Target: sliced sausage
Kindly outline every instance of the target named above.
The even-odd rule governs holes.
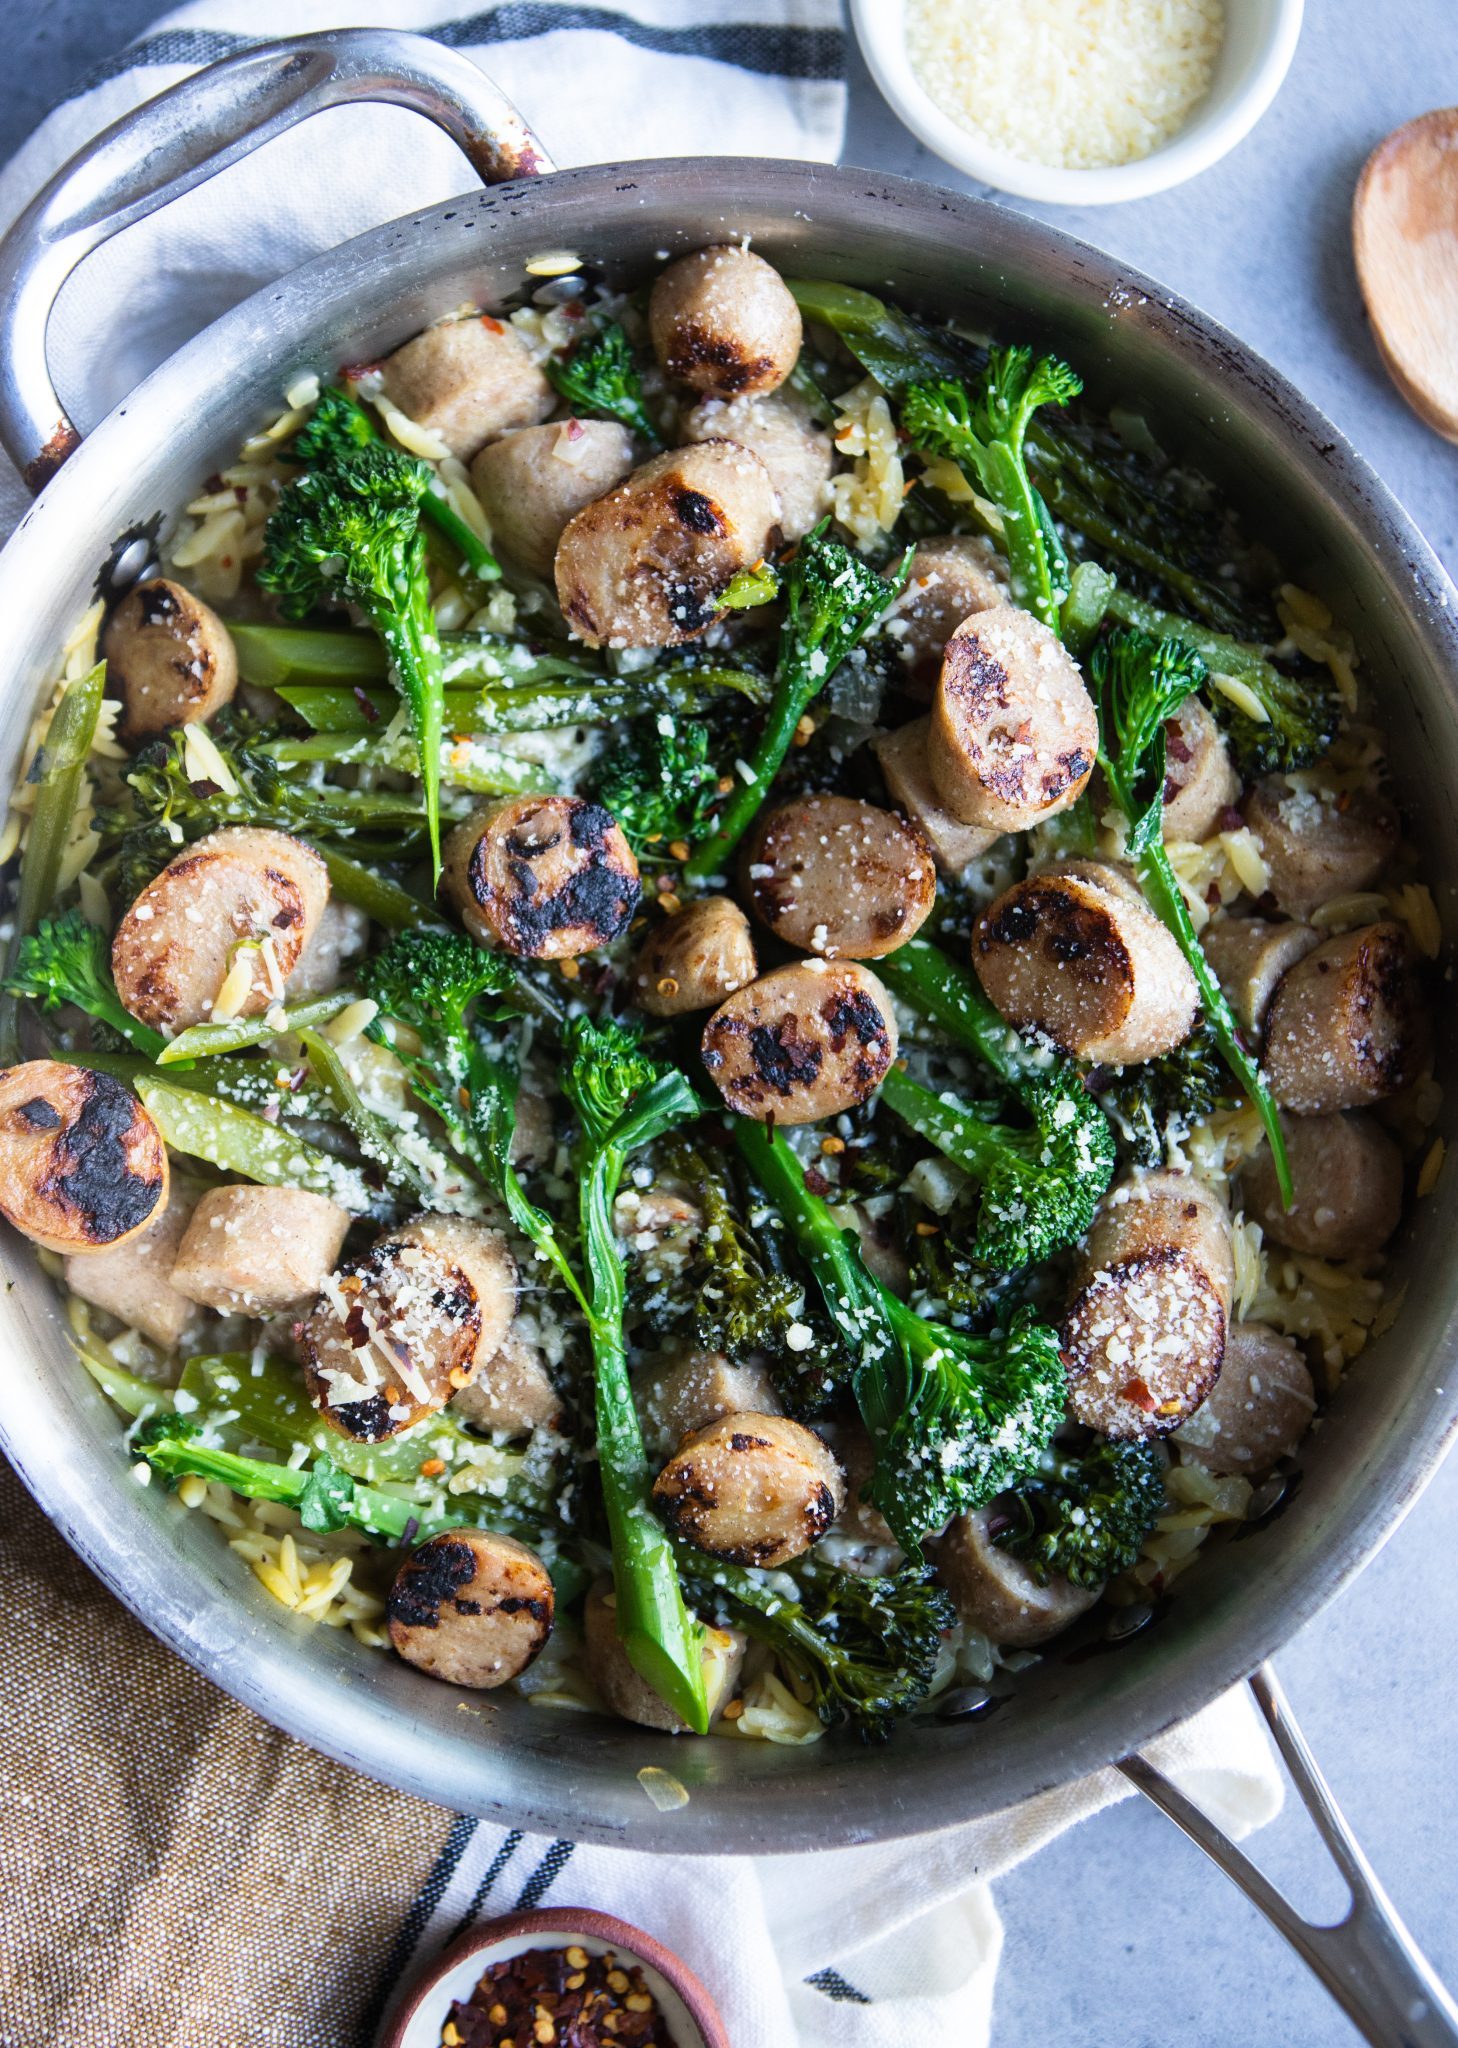
[[[369,942],[371,926],[368,916],[354,905],[345,904],[331,897],[290,975],[288,991],[291,1001],[334,993],[342,981],[346,965],[364,952]]]
[[[1416,955],[1405,927],[1386,921],[1329,939],[1295,964],[1281,980],[1268,1011],[1264,1059],[1275,1095],[1281,1106],[1308,1115],[1367,1105],[1398,1092],[1417,1077],[1430,1042]]]
[[[1043,1583],[1026,1564],[995,1542],[991,1532],[998,1524],[999,1511],[995,1503],[956,1518],[934,1548],[935,1572],[952,1597],[962,1620],[1002,1647],[1034,1648],[1061,1632],[1097,1603],[1104,1588],[1076,1586],[1062,1574],[1052,1572]]]
[[[1222,1367],[1234,1282],[1231,1230],[1224,1204],[1192,1176],[1160,1171],[1123,1184],[1102,1201],[1081,1254],[1063,1331],[1064,1361],[1070,1384],[1070,1410],[1077,1419],[1110,1438],[1148,1437],[1171,1432],[1207,1397]]]
[[[1320,944],[1319,934],[1308,925],[1292,921],[1269,922],[1256,918],[1223,917],[1210,924],[1201,936],[1201,946],[1243,1029],[1254,1044],[1260,1041],[1272,995],[1286,971]]]
[[[786,388],[769,395],[706,399],[691,410],[683,424],[684,439],[689,443],[723,439],[747,449],[764,464],[779,501],[781,530],[787,542],[797,540],[810,531],[825,514],[835,451],[829,431],[818,424],[809,405],[796,391]]]
[[[914,935],[931,911],[936,897],[936,874],[930,851],[915,828],[891,812],[843,795],[809,795],[762,813],[747,837],[741,859],[741,876],[750,907],[761,923],[785,944],[827,957],[879,958],[897,949]]]
[[[652,1283],[682,1271],[703,1229],[703,1213],[696,1202],[670,1186],[660,1184],[641,1190],[635,1187],[624,1188],[613,1204],[613,1230],[644,1263],[644,1278]]]
[[[640,1393],[645,1422],[660,1439],[676,1447],[684,1437],[728,1415],[744,1411],[778,1414],[781,1406],[767,1371],[761,1365],[732,1362],[723,1352],[691,1350],[676,1359],[663,1362],[647,1376]]]
[[[1002,836],[997,829],[963,822],[946,809],[932,776],[928,756],[929,717],[924,717],[880,737],[873,743],[890,796],[926,839],[938,870],[945,875],[958,875]]]
[[[737,904],[724,895],[695,899],[652,930],[639,952],[631,984],[635,1001],[652,1016],[671,1017],[713,1007],[755,978],[758,963],[748,920]]]
[[[65,1255],[104,1251],[139,1237],[165,1210],[168,1198],[168,1157],[160,1134],[146,1110],[122,1083],[107,1075],[57,1061],[37,1060],[0,1070],[0,1214],[42,1248]]]
[[[577,513],[564,528],[555,557],[555,584],[562,612],[575,633],[590,646],[674,646],[697,638],[719,615],[722,592],[735,574],[760,562],[780,538],[780,507],[768,471],[756,455],[729,441],[707,441],[659,456],[642,466],[618,487]]]
[[[489,522],[494,545],[518,564],[548,579],[562,532],[571,517],[624,479],[635,464],[632,432],[613,421],[570,419],[517,429],[482,448],[470,464],[471,481]]]
[[[1153,1059],[1183,1041],[1194,1023],[1199,1007],[1198,985],[1174,938],[1146,905],[1132,881],[1111,864],[1073,859],[1059,862],[1012,886],[983,912],[974,930],[972,956],[981,983],[1003,1017],[1018,1030],[1040,1032],[1066,1053],[1095,1062],[1122,1065]]]
[[[735,1563],[769,1568],[780,1565],[810,1549],[845,1505],[845,1477],[829,1448],[813,1430],[782,1415],[751,1412],[733,1413],[694,1432],[670,1459],[654,1482],[653,1497],[664,1520],[675,1533],[707,1553]]]
[[[1078,669],[1058,639],[1032,615],[1009,605],[974,614],[959,625],[946,645],[928,733],[928,761],[943,804],[960,820],[1002,832],[1021,831],[1070,807],[1088,785],[1098,746],[1098,717]]]
[[[1213,1391],[1173,1436],[1182,1452],[1218,1476],[1264,1477],[1279,1459],[1293,1456],[1315,1413],[1314,1384],[1297,1343],[1264,1324],[1236,1322],[1229,1331],[1224,1364]]]
[[[229,991],[228,1015],[259,1015],[283,1000],[285,985],[321,918],[330,892],[326,865],[312,847],[285,833],[258,827],[227,827],[205,837],[176,857],[141,893],[119,923],[112,945],[112,969],[121,1000],[132,1015],[157,1029],[172,1033],[208,1019],[236,972],[239,986]]]
[[[1263,1146],[1241,1170],[1245,1212],[1259,1222],[1267,1238],[1294,1251],[1337,1260],[1370,1258],[1380,1251],[1400,1223],[1404,1167],[1398,1145],[1379,1124],[1360,1113],[1284,1117],[1283,1132],[1293,1185],[1293,1207],[1283,1208],[1269,1147]]]
[[[453,456],[466,462],[491,438],[513,428],[544,421],[556,402],[555,391],[516,332],[507,324],[486,314],[432,326],[397,350],[382,364],[381,381],[386,397],[415,422],[439,435]]]
[[[431,1215],[383,1236],[326,1280],[315,1306],[296,1332],[306,1387],[324,1419],[343,1434],[371,1442],[395,1435],[441,1407],[501,1347],[516,1307],[516,1268],[504,1239],[496,1232],[458,1218]]]
[[[710,1018],[702,1035],[702,1061],[731,1108],[746,1115],[783,1124],[809,1123],[864,1102],[881,1082],[897,1054],[897,1028],[890,996],[876,977],[861,964],[801,961],[771,972],[728,998]]]
[[[264,1316],[307,1307],[335,1265],[350,1224],[349,1214],[325,1196],[292,1187],[239,1184],[212,1189],[201,1196],[179,1247],[172,1276],[173,1286],[191,1301],[224,1313]]]
[[[549,1639],[556,1609],[552,1581],[541,1559],[527,1546],[507,1536],[471,1527],[441,1532],[416,1548],[398,1571],[387,1602],[386,1621],[392,1645],[403,1659],[430,1675],[451,1684],[490,1690],[514,1679],[530,1665]]]
[[[1366,789],[1332,798],[1307,791],[1294,792],[1285,778],[1274,775],[1256,784],[1246,801],[1245,818],[1268,869],[1270,893],[1281,910],[1290,917],[1304,919],[1320,906],[1339,897],[1365,890],[1378,880],[1397,850],[1401,828],[1395,807],[1381,795]]]
[[[449,834],[443,849],[442,891],[474,939],[524,958],[554,959],[579,955],[612,942],[626,930],[640,901],[641,886],[636,858],[615,819],[603,806],[573,795],[527,795],[479,811]]]
[[[538,1428],[554,1428],[562,1416],[562,1405],[541,1347],[529,1339],[515,1322],[492,1357],[479,1367],[475,1378],[452,1396],[451,1408],[476,1429],[515,1436],[526,1435]]]
[[[867,1497],[867,1490],[874,1475],[876,1460],[874,1445],[861,1419],[857,1416],[838,1420],[828,1427],[827,1434],[845,1474],[847,1485],[847,1501],[838,1520],[837,1531],[866,1544],[895,1546],[895,1537],[881,1512]]]
[[[1009,603],[1005,571],[990,541],[978,535],[937,536],[918,542],[907,586],[889,613],[886,630],[909,669],[908,692],[926,701],[936,688],[945,647],[957,627],[973,615]]]
[[[136,585],[118,604],[106,627],[102,643],[109,683],[115,686],[123,704],[119,730],[131,745],[176,726],[209,719],[235,696],[238,678],[236,654],[223,620],[178,583],[159,578]]]
[[[70,1256],[65,1262],[64,1283],[73,1294],[97,1307],[169,1352],[176,1346],[195,1311],[195,1304],[173,1284],[172,1273],[176,1255],[201,1190],[198,1185],[173,1173],[166,1207],[139,1233],[105,1250]]]
[[[588,1675],[606,1707],[625,1720],[666,1733],[687,1733],[685,1725],[633,1667],[618,1631],[615,1595],[609,1578],[593,1586],[585,1603],[583,1621]],[[748,1641],[743,1632],[702,1626],[702,1667],[710,1725],[716,1720],[737,1689]]]
[[[878,1206],[874,1213],[867,1203],[852,1204],[850,1217],[851,1225],[857,1235],[862,1262],[870,1273],[894,1294],[905,1298],[911,1291],[911,1269],[893,1213]]]
[[[1165,841],[1202,841],[1214,831],[1223,813],[1238,803],[1242,788],[1219,725],[1203,702],[1192,696],[1165,726],[1166,768],[1162,833]]]
[[[793,297],[774,267],[745,247],[726,244],[703,249],[669,263],[656,279],[649,297],[648,324],[654,351],[668,376],[699,392],[724,398],[774,391],[787,380],[798,358],[802,339],[801,315]]]

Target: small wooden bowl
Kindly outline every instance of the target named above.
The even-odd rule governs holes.
[[[440,2048],[442,2029],[454,2001],[468,1999],[488,1964],[531,1950],[578,1944],[594,1955],[610,1949],[639,1963],[667,2021],[676,2048],[731,2048],[729,2037],[709,1992],[687,1964],[647,1933],[614,1916],[583,1907],[519,1912],[488,1922],[455,1941],[416,1981],[380,2036],[376,2048]]]

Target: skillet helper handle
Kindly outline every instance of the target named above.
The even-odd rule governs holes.
[[[58,292],[76,265],[98,246],[310,116],[329,107],[364,101],[405,106],[429,118],[456,142],[481,180],[488,185],[549,172],[554,168],[508,99],[469,59],[423,36],[383,29],[344,29],[266,42],[200,70],[127,114],[79,150],[40,192],[0,242],[0,440],[33,491],[39,491],[80,441],[51,384],[45,333]]]
[[[1251,1675],[1250,1686],[1302,1800],[1351,1894],[1347,1916],[1332,1926],[1308,1922],[1252,1862],[1195,1804],[1140,1754],[1122,1758],[1117,1767],[1221,1867],[1302,1957],[1365,2039],[1377,2048],[1454,2048],[1458,2041],[1458,2008],[1422,1954],[1386,1894],[1344,1818],[1296,1722],[1272,1667],[1267,1663]]]

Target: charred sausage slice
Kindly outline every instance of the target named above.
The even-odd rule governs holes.
[[[721,896],[697,898],[653,929],[640,951],[633,974],[633,995],[639,1006],[654,1016],[670,1017],[712,1007],[756,977],[757,961],[748,919],[733,899]]]
[[[1286,1117],[1282,1123],[1295,1200],[1288,1211],[1282,1203],[1269,1150],[1265,1145],[1242,1169],[1242,1192],[1246,1212],[1260,1223],[1267,1239],[1299,1252],[1334,1260],[1371,1258],[1385,1245],[1402,1219],[1403,1159],[1395,1140],[1373,1119],[1358,1112]]]
[[[960,874],[972,860],[979,858],[1002,836],[996,829],[962,822],[945,807],[931,773],[928,755],[929,717],[918,719],[873,742],[890,797],[926,839],[938,871],[947,875]]]
[[[962,1620],[1001,1646],[1022,1648],[1035,1647],[1061,1632],[1097,1603],[1103,1587],[1079,1588],[1061,1574],[1053,1573],[1042,1583],[1023,1562],[995,1542],[992,1532],[998,1525],[999,1511],[996,1503],[956,1518],[934,1548],[935,1574],[947,1588]]]
[[[1225,1207],[1204,1185],[1190,1176],[1161,1171],[1122,1184],[1102,1202],[1082,1251],[1063,1331],[1065,1365],[1070,1381],[1070,1412],[1081,1422],[1112,1438],[1148,1437],[1170,1433],[1207,1397],[1222,1367],[1234,1282],[1231,1230]]]
[[[1162,832],[1165,840],[1202,841],[1214,831],[1223,813],[1238,803],[1242,787],[1219,726],[1207,707],[1197,698],[1190,698],[1165,728],[1166,768]]]
[[[106,1251],[136,1238],[164,1213],[168,1197],[168,1161],[162,1138],[148,1113],[126,1087],[108,1075],[56,1061],[37,1060],[0,1070],[0,1215],[44,1249],[65,1255]]]
[[[526,1435],[536,1429],[555,1427],[563,1409],[541,1347],[529,1339],[515,1322],[494,1355],[478,1369],[475,1379],[453,1395],[451,1407],[475,1428],[515,1436]]]
[[[1186,1037],[1198,1013],[1198,988],[1176,941],[1142,899],[1131,880],[1110,864],[1066,859],[1013,886],[984,911],[973,932],[973,963],[990,999],[1014,1028],[1042,1033],[1063,1051],[1092,1061],[1120,1065],[1148,1060],[1171,1049]]]
[[[1316,1412],[1313,1382],[1297,1343],[1262,1323],[1237,1323],[1229,1331],[1224,1364],[1213,1391],[1173,1437],[1183,1453],[1219,1476],[1263,1477],[1279,1459],[1293,1455]]]
[[[946,643],[966,618],[1009,603],[1005,572],[991,543],[979,535],[935,536],[918,543],[908,584],[888,616],[887,629],[909,671],[908,693],[926,701],[936,688]]]
[[[416,423],[440,435],[452,455],[465,462],[496,434],[545,420],[556,402],[554,390],[513,328],[489,315],[479,315],[430,327],[389,356],[382,366],[381,381],[386,396]]]
[[[639,872],[632,850],[612,815],[603,806],[572,795],[528,795],[482,810],[451,832],[443,849],[442,890],[477,943],[499,947],[519,957],[549,959],[575,956],[612,942],[628,928],[641,896]]]
[[[230,1015],[258,1015],[283,1002],[285,985],[321,918],[330,892],[326,865],[312,847],[282,832],[252,827],[227,827],[204,838],[176,857],[142,892],[120,922],[113,940],[112,967],[119,995],[132,1016],[170,1033],[206,1020],[223,997]]]
[[[875,1090],[896,1057],[898,1039],[893,1007],[886,989],[867,968],[853,962],[801,961],[776,970],[729,997],[707,1022],[702,1039],[703,1063],[731,1108],[746,1115],[783,1124],[812,1122],[862,1103]]]
[[[113,611],[102,640],[109,682],[117,687],[122,701],[121,734],[133,745],[172,727],[209,719],[233,698],[239,677],[234,646],[221,618],[179,584],[160,577],[135,586]]]
[[[686,1727],[632,1666],[618,1630],[615,1596],[610,1579],[603,1579],[590,1590],[583,1613],[587,1671],[602,1701],[611,1711],[627,1721],[669,1733],[687,1732]],[[748,1640],[741,1631],[703,1626],[702,1666],[710,1724],[716,1720],[737,1689]]]
[[[1223,917],[1210,925],[1201,936],[1201,946],[1242,1026],[1253,1042],[1260,1042],[1273,993],[1286,971],[1320,944],[1319,934],[1309,926],[1292,921],[1269,922],[1256,918]]]
[[[177,1253],[201,1188],[173,1173],[166,1207],[139,1232],[110,1248],[67,1257],[64,1274],[66,1287],[75,1295],[101,1309],[166,1350],[174,1349],[195,1310],[195,1303],[176,1287],[171,1277]]]
[[[1269,1007],[1264,1058],[1276,1098],[1283,1107],[1308,1115],[1368,1105],[1400,1091],[1416,1078],[1429,1046],[1416,955],[1405,927],[1386,921],[1329,939],[1293,966],[1282,979]]]
[[[1092,773],[1098,742],[1097,716],[1078,669],[1054,634],[1028,613],[1006,605],[964,619],[947,643],[929,727],[928,758],[932,776],[945,807],[961,820],[1003,833],[1023,830],[1068,808],[1080,796]]]
[[[775,1567],[801,1554],[822,1536],[845,1504],[844,1474],[823,1440],[812,1430],[779,1414],[741,1412],[724,1417],[692,1433],[660,1472],[652,1492],[664,1521],[680,1536],[711,1555],[745,1565]]]
[[[561,531],[575,514],[627,477],[634,465],[634,439],[628,429],[611,421],[570,419],[518,429],[485,446],[471,462],[471,480],[491,527],[493,543],[507,556],[539,576],[550,578]]]
[[[1333,798],[1308,791],[1293,791],[1286,778],[1275,775],[1256,784],[1245,803],[1245,818],[1269,871],[1269,890],[1282,912],[1302,920],[1328,901],[1366,889],[1377,881],[1397,850],[1400,832],[1397,809],[1379,793],[1363,790]]]
[[[826,957],[877,958],[894,951],[912,937],[932,910],[936,894],[935,868],[929,850],[916,829],[892,813],[862,801],[838,795],[810,795],[763,813],[747,839],[740,863],[745,893],[758,920],[785,944]]]
[[[200,1199],[180,1244],[172,1277],[173,1285],[192,1302],[226,1313],[262,1316],[306,1307],[329,1275],[341,1250],[350,1222],[349,1214],[328,1198],[306,1190],[277,1186],[234,1185],[208,1190]]]
[[[551,1578],[537,1554],[513,1538],[467,1527],[441,1533],[419,1546],[400,1568],[387,1601],[386,1620],[392,1644],[402,1658],[433,1677],[462,1686],[489,1690],[509,1682],[527,1668],[547,1642],[554,1622],[555,1602]]]
[[[781,530],[787,542],[801,538],[816,525],[827,509],[827,487],[834,463],[834,448],[829,432],[817,423],[809,406],[795,391],[784,389],[769,395],[706,399],[693,409],[683,424],[684,439],[690,443],[711,440],[727,440],[747,449],[764,464],[779,501]]]
[[[802,320],[796,302],[777,272],[764,259],[737,245],[718,245],[703,249],[669,263],[656,279],[649,298],[648,321],[653,348],[667,376],[701,393],[727,398],[776,390],[793,371],[802,342]]]

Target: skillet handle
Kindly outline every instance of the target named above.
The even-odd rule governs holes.
[[[1334,1925],[1317,1925],[1305,1920],[1256,1866],[1194,1803],[1140,1754],[1123,1758],[1117,1767],[1213,1860],[1280,1932],[1314,1972],[1364,2038],[1376,2048],[1454,2048],[1458,2041],[1458,2008],[1422,1954],[1386,1894],[1344,1818],[1294,1718],[1272,1667],[1267,1663],[1251,1675],[1250,1685],[1299,1794],[1352,1896],[1348,1914]]]
[[[46,328],[60,287],[82,258],[119,231],[143,219],[316,112],[356,101],[388,102],[423,114],[451,136],[486,185],[549,172],[554,168],[508,99],[469,59],[423,36],[382,29],[343,29],[267,42],[211,65],[134,109],[87,144],[42,189],[0,243],[0,440],[32,490],[38,492],[80,441],[49,379]]]

